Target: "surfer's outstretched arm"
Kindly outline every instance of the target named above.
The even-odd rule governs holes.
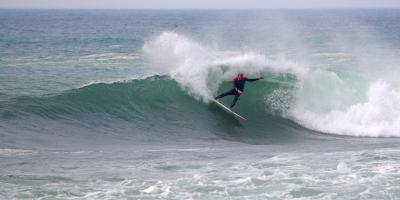
[[[244,80],[251,82],[259,80],[264,79],[264,77],[261,77],[252,79],[247,78]]]

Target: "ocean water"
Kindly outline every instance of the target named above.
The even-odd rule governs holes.
[[[12,10],[2,9],[0,16],[0,199],[400,199],[400,81],[400,10],[395,9],[200,10]],[[231,88],[230,80],[240,71],[248,77],[266,76],[264,80],[248,83],[235,108],[248,121],[238,121],[210,102],[212,97]],[[227,96],[222,101],[228,105],[233,98]]]

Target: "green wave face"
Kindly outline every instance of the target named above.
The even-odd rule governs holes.
[[[27,120],[39,117],[44,119],[63,123],[80,122],[77,126],[84,124],[89,129],[102,129],[106,127],[116,130],[121,123],[129,123],[131,127],[126,132],[133,135],[132,130],[149,132],[149,137],[155,137],[151,134],[160,134],[167,133],[181,137],[215,137],[253,143],[262,142],[262,138],[282,141],[282,137],[289,139],[293,132],[302,132],[306,129],[301,129],[291,121],[281,117],[278,112],[265,103],[267,96],[277,90],[289,93],[295,85],[296,80],[291,76],[268,77],[268,81],[261,81],[247,84],[245,94],[241,96],[236,107],[236,111],[246,117],[249,121],[243,122],[237,120],[212,103],[205,103],[192,97],[174,80],[166,76],[153,76],[146,79],[112,83],[111,84],[99,83],[68,91],[54,96],[34,97],[18,97],[8,101],[2,114],[3,121],[11,121],[15,119],[23,119]],[[225,81],[220,87],[219,92],[232,88],[231,83]],[[230,103],[233,97],[227,97],[221,100],[226,104]]]

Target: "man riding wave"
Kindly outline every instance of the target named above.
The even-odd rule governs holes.
[[[232,81],[234,88],[227,92],[219,95],[216,97],[215,98],[216,100],[223,97],[230,95],[234,95],[235,96],[231,105],[230,104],[230,109],[232,109],[235,105],[240,96],[244,91],[246,81],[252,82],[255,81],[263,79],[265,77],[262,77],[262,76],[258,78],[250,79],[244,76],[243,73],[239,73]]]

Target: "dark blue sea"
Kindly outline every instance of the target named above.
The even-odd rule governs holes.
[[[24,10],[0,9],[0,199],[270,199],[400,199],[400,31],[400,9],[354,9],[190,10]],[[266,77],[260,81],[246,83],[246,89],[235,107],[235,111],[249,120],[243,121],[229,115],[212,102],[213,97],[232,88],[231,80],[239,73],[244,73],[247,78]],[[220,100],[227,105],[231,103],[233,96]]]

